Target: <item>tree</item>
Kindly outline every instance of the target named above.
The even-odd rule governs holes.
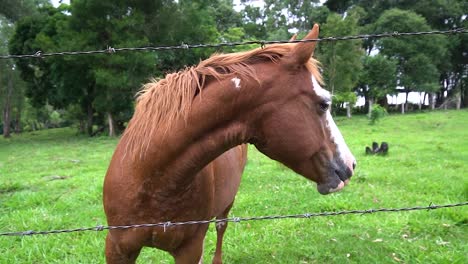
[[[37,40],[41,38],[44,39],[44,36],[58,34],[49,22],[61,15],[65,18],[65,15],[58,13],[51,5],[41,9],[38,14],[32,16],[24,17],[16,23],[15,31],[8,44],[10,54],[34,54],[39,51],[43,52],[47,52],[52,45],[48,42],[48,47],[41,47]],[[45,105],[48,100],[51,104],[60,103],[61,99],[56,92],[51,76],[51,60],[30,58],[28,59],[16,59],[15,64],[21,72],[21,78],[27,82],[26,91],[26,96],[32,99],[31,103],[37,107]]]
[[[24,88],[25,84],[20,78],[17,66],[13,60],[2,60],[0,63],[0,97],[4,100],[0,100],[0,105],[2,110],[3,132],[3,137],[10,137],[11,130],[12,124],[17,134],[21,131],[20,124],[22,108],[24,104]],[[3,0],[0,4],[0,50],[1,54],[8,54],[8,50],[9,40],[14,32],[15,22],[22,17],[36,15],[38,6],[44,6],[50,3],[46,0]]]
[[[65,69],[61,67],[59,79],[67,81],[68,85],[60,87],[64,90],[70,91],[70,89],[83,92],[74,96],[77,100],[71,102],[80,104],[83,110],[87,115],[87,134],[93,135],[92,127],[94,123],[104,123],[103,117],[107,122],[109,135],[113,136],[131,116],[133,96],[141,83],[150,76],[152,67],[154,67],[154,56],[149,53],[135,53],[121,53],[105,55],[98,55],[94,57],[76,57],[57,61],[58,66],[75,69],[84,74],[86,81],[82,87],[76,87],[76,78],[82,78],[82,76],[68,74]],[[102,47],[136,47],[148,45],[148,39],[144,37],[144,18],[141,12],[124,1],[101,1],[77,0],[72,3],[71,10],[71,16],[68,23],[68,32],[63,32],[62,37],[59,42],[61,47],[65,46],[78,50],[89,50],[102,49]],[[94,121],[95,116],[99,119]],[[74,40],[73,44],[69,40]]]
[[[361,41],[340,41],[329,43],[321,43],[319,52],[317,52],[319,59],[323,65],[325,80],[333,96],[333,105],[338,106],[342,105],[346,103],[348,118],[351,114],[351,106],[356,100],[356,96],[353,89],[356,87],[362,67],[361,57],[363,53],[361,46]],[[323,24],[321,32],[325,34],[322,37],[355,35],[359,30],[357,23],[359,14],[356,10],[345,17],[335,14],[330,14],[327,19],[327,23]]]
[[[447,44],[445,36],[435,35],[430,36],[422,36],[418,38],[387,38],[378,40],[376,44],[382,54],[395,59],[398,61],[398,85],[402,87],[407,96],[411,91],[434,92],[434,87],[438,85],[438,77],[440,74],[437,69],[437,65],[441,65],[447,55]],[[387,32],[396,31],[400,32],[423,31],[429,31],[431,29],[423,17],[411,11],[407,11],[396,9],[392,9],[384,12],[374,25],[376,32]]]
[[[425,18],[428,28],[440,30],[445,30],[459,28],[466,28],[467,22],[467,10],[466,1],[462,0],[421,0],[417,1],[409,0],[383,0],[379,1],[371,0],[357,0],[343,1],[329,0],[324,4],[331,10],[343,14],[352,8],[358,6],[366,11],[358,23],[363,26],[363,33],[382,33],[376,30],[375,24],[383,13],[393,8],[397,8],[403,10],[411,11]],[[461,95],[466,94],[468,95],[468,91],[463,90],[464,77],[468,71],[466,61],[468,60],[466,52],[464,52],[467,48],[467,38],[466,34],[456,34],[449,37],[446,56],[442,62],[434,64],[437,68],[440,74],[439,79],[439,87],[437,90],[437,101],[438,105],[442,104],[447,93],[449,97],[454,94]],[[368,54],[373,50],[377,41],[370,39],[363,42]],[[400,31],[395,28],[388,27],[389,32]],[[468,105],[468,97],[463,95],[465,105]],[[415,36],[414,38],[421,38],[428,42],[428,38],[421,36]],[[418,31],[414,28],[409,28],[409,31]],[[430,104],[434,106],[434,101]],[[427,58],[431,59],[430,54]],[[428,98],[432,99],[433,95]],[[462,101],[460,97],[458,99]]]
[[[0,3],[0,12],[4,17],[6,19],[11,22],[15,22],[23,17],[35,15],[37,12],[37,7],[43,6],[50,5],[49,0],[2,0]]]
[[[326,21],[329,11],[325,6],[318,6],[319,0],[308,1],[298,0],[265,0],[262,8],[253,6],[252,3],[256,1],[243,0],[242,3],[245,4],[244,17],[245,29],[247,36],[259,39],[268,39],[272,40],[287,39],[291,36],[290,30],[296,31],[307,32],[311,28],[314,23],[321,23]]]
[[[371,112],[373,103],[377,101],[387,101],[386,95],[395,93],[397,69],[397,61],[393,59],[390,59],[385,56],[379,54],[375,56],[364,56],[363,69],[362,74],[359,79],[359,93],[364,96],[369,116]]]
[[[232,2],[224,0],[176,1],[162,0],[115,1],[106,0],[74,0],[70,6],[62,5],[58,8],[47,6],[40,8],[38,14],[20,20],[10,46],[10,52],[18,54],[33,54],[37,51],[48,52],[66,50],[100,50],[106,47],[134,47],[216,42],[220,37],[217,27],[225,28],[236,23],[236,14],[232,13],[230,18],[223,19],[221,12],[232,6]],[[31,102],[38,107],[49,104],[56,108],[69,108],[75,110],[78,105],[84,114],[75,113],[87,122],[79,122],[89,135],[94,135],[93,126],[97,125],[101,127],[107,123],[111,135],[123,128],[126,121],[131,117],[134,95],[141,84],[154,75],[164,75],[169,71],[173,71],[195,63],[211,54],[214,50],[198,49],[187,51],[171,51],[158,53],[142,52],[119,52],[114,54],[87,56],[60,56],[43,59],[23,59],[18,61],[22,76],[28,83],[27,95],[31,98]],[[227,25],[217,25],[214,18],[221,22]]]
[[[24,96],[23,89],[24,84],[19,77],[19,73],[12,59],[5,60],[0,60],[0,108],[2,113],[1,117],[4,137],[10,137],[12,127],[15,127],[15,132],[19,133],[20,129],[21,110],[23,105]],[[0,15],[0,54],[8,54],[8,40],[13,33],[14,29],[14,24],[2,15]]]

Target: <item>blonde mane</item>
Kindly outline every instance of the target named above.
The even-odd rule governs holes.
[[[197,94],[202,92],[208,77],[212,77],[218,80],[222,80],[235,74],[241,78],[251,78],[258,81],[255,71],[251,65],[258,62],[267,61],[278,63],[280,58],[284,56],[290,52],[294,44],[278,44],[255,49],[249,51],[226,54],[215,54],[195,66],[189,67],[181,71],[169,74],[165,78],[158,81],[154,79],[149,83],[145,84],[142,89],[137,95],[137,99],[135,112],[128,126],[123,135],[127,139],[126,154],[133,158],[138,156],[142,157],[149,147],[151,136],[157,131],[163,135],[167,132],[176,121],[181,119],[185,119],[190,111],[193,99]],[[306,65],[308,69],[321,84],[322,80],[317,61],[312,57]]]

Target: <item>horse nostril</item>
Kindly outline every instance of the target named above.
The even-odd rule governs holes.
[[[354,171],[357,165],[357,163],[358,162],[354,161],[352,167],[353,165],[353,171]]]

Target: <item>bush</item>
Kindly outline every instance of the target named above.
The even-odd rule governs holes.
[[[387,112],[385,108],[377,104],[373,106],[370,115],[370,124],[373,125],[378,121],[387,115]]]

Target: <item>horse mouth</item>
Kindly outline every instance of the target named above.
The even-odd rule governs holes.
[[[340,191],[341,190],[347,185],[348,185],[350,181],[350,177],[351,177],[353,173],[352,170],[345,166],[338,166],[342,168],[338,169],[331,169],[326,177],[326,180],[323,182],[317,183],[317,189],[320,194],[324,195]]]
[[[345,185],[347,185],[348,184],[340,180],[336,187],[333,187],[329,184],[317,184],[317,189],[320,194],[324,195],[332,193],[337,192],[343,189]],[[349,182],[349,180],[346,181]]]

